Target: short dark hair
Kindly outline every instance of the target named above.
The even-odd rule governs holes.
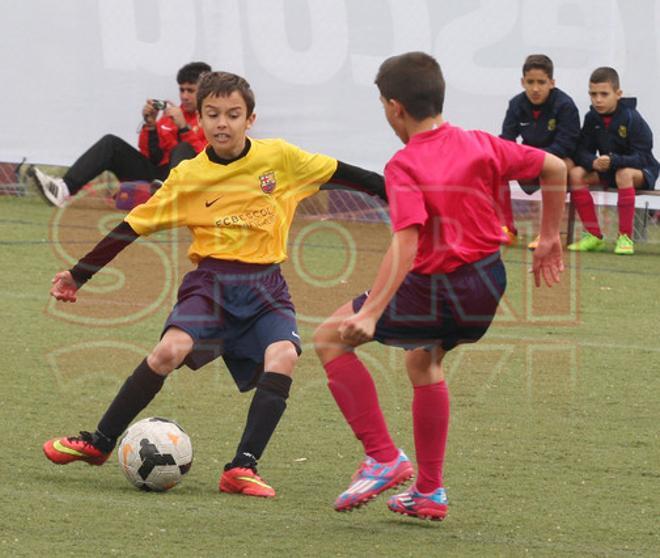
[[[176,79],[178,84],[189,83],[196,83],[202,73],[211,71],[211,66],[203,62],[191,62],[179,69]]]
[[[618,91],[620,88],[620,83],[619,76],[617,72],[614,68],[608,67],[599,67],[593,71],[588,82],[593,83],[610,83],[615,91]]]
[[[228,96],[235,91],[239,92],[245,101],[247,109],[247,116],[252,115],[255,105],[255,97],[250,85],[243,77],[227,72],[209,72],[202,75],[198,84],[197,95],[197,110],[201,112],[203,100],[211,95],[224,97]]]
[[[431,56],[422,52],[411,52],[391,57],[384,61],[378,71],[375,81],[382,97],[388,100],[393,99],[401,103],[410,116],[416,120],[422,120],[442,113],[445,93],[445,83],[439,63]]]
[[[550,79],[553,79],[554,66],[552,60],[547,56],[543,54],[530,54],[525,60],[522,69],[523,77],[527,71],[534,69],[539,69],[546,73]]]

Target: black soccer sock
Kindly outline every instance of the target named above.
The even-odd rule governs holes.
[[[286,401],[288,397],[292,380],[288,375],[272,372],[265,372],[259,381],[248,412],[247,420],[243,435],[238,447],[236,455],[232,462],[226,465],[225,469],[236,467],[245,467],[256,468],[257,461],[263,453],[286,408]]]
[[[112,451],[117,439],[133,420],[152,400],[163,386],[165,377],[154,372],[147,364],[147,359],[144,359],[134,371],[132,375],[128,377],[101,419],[94,435],[94,445],[102,451]]]

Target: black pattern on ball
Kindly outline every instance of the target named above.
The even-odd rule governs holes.
[[[138,471],[139,476],[145,481],[156,466],[167,465],[176,465],[174,457],[170,454],[161,454],[158,450],[157,446],[144,437],[140,442],[140,449],[139,453],[142,463]]]

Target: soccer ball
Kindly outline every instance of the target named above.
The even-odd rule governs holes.
[[[129,482],[141,490],[162,492],[170,489],[180,482],[192,465],[193,452],[190,438],[175,421],[158,417],[151,417],[139,421],[130,426],[119,444],[118,453],[119,464]]]

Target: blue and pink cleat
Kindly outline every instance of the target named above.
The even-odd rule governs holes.
[[[412,478],[414,474],[413,466],[403,451],[399,450],[398,456],[390,462],[382,463],[376,461],[370,457],[366,457],[357,471],[353,476],[349,487],[336,499],[334,506],[336,511],[341,512],[350,511],[366,504],[382,492],[400,485]]]
[[[447,505],[448,501],[444,488],[438,488],[432,492],[425,494],[417,491],[416,487],[414,486],[406,491],[390,498],[387,505],[390,510],[394,512],[422,519],[428,519],[436,521],[442,521],[447,514],[448,510]]]

